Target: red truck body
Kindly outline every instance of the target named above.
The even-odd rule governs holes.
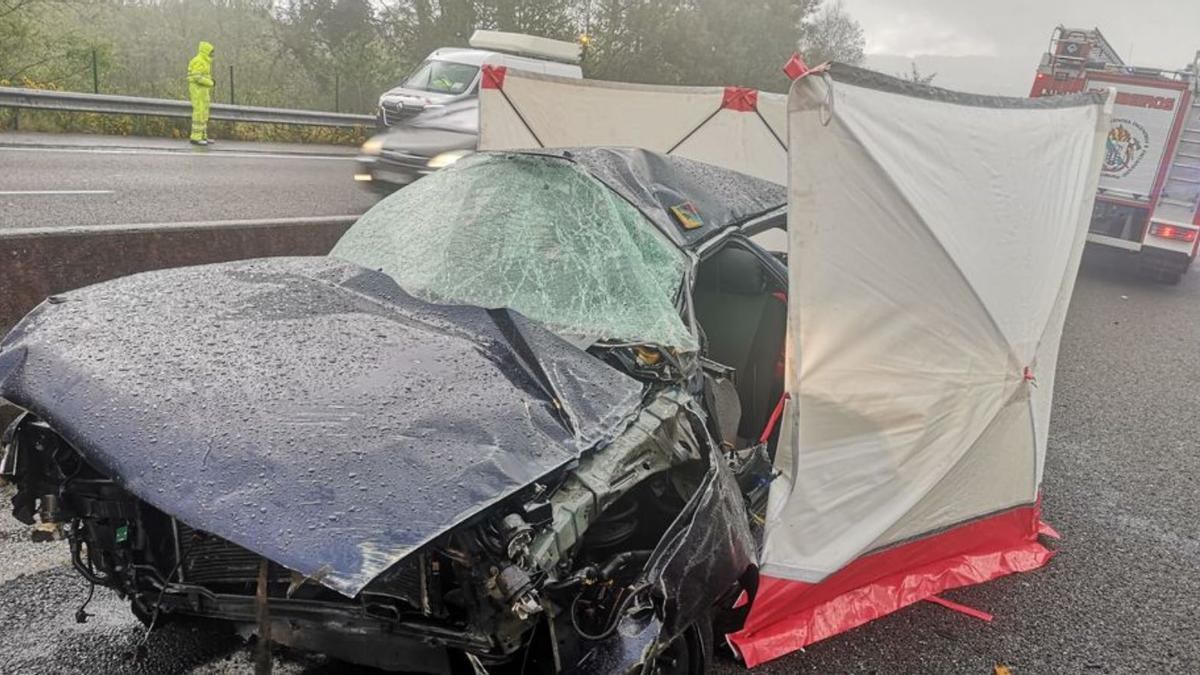
[[[1186,69],[1175,71],[1126,65],[1098,29],[1070,29],[1058,26],[1033,82],[1031,97],[1113,88],[1117,92],[1094,215],[1088,237],[1089,243],[1121,249],[1140,256],[1142,265],[1164,281],[1174,283],[1188,270],[1200,247],[1200,104],[1197,71],[1200,58]]]

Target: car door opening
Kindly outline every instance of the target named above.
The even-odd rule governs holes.
[[[707,353],[711,359],[734,370],[733,377],[742,416],[737,429],[737,445],[744,447],[754,442],[766,426],[773,410],[783,392],[783,357],[786,331],[787,299],[783,283],[771,272],[767,262],[746,248],[731,243],[700,263],[697,269],[694,297],[696,319],[707,342]]]

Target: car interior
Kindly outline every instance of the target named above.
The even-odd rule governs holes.
[[[768,267],[769,263],[744,245],[731,242],[701,262],[697,269],[693,294],[694,312],[706,344],[707,358],[727,368],[719,369],[732,383],[732,387],[722,387],[717,377],[710,389],[722,409],[740,412],[735,423],[727,421],[721,435],[736,447],[746,447],[758,441],[781,398],[784,388],[784,357],[787,311],[786,284]],[[729,389],[736,391],[736,402],[730,400]]]

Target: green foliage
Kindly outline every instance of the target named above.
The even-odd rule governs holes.
[[[747,86],[770,90],[783,90],[787,81],[779,68],[798,47],[798,43],[819,4],[819,0],[750,0],[742,2],[723,0],[596,0],[591,32],[593,39],[587,62],[588,75],[599,78],[670,84],[723,85]]]
[[[371,113],[380,93],[398,83],[436,47],[465,46],[475,28],[490,28],[570,40],[586,32],[590,38],[583,67],[588,77],[650,83],[740,85],[780,91],[787,86],[779,66],[798,48],[811,63],[833,58],[855,62],[862,59],[862,31],[839,4],[823,5],[821,0],[0,0],[0,81],[29,79],[67,90],[92,91],[94,58],[101,93],[186,99],[186,65],[200,39],[214,43],[214,102],[264,106]],[[22,113],[22,124],[43,118],[68,129],[112,129],[116,133],[174,134],[175,122],[114,118],[108,122]],[[294,129],[284,133],[254,126],[257,133],[272,137],[306,135]],[[247,133],[218,124],[216,133]]]
[[[835,60],[853,64],[861,62],[864,55],[865,39],[860,25],[847,14],[841,0],[837,0],[831,4],[823,5],[820,10],[812,13],[803,24],[799,43],[801,52],[807,61],[813,65]]]

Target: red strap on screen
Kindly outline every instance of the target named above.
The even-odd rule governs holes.
[[[726,87],[724,91],[722,106],[723,109],[729,109],[741,112],[752,112],[756,110],[757,106],[758,91],[755,89],[740,87]]]
[[[992,614],[933,595],[924,599],[952,610],[990,623],[994,618]]]
[[[1038,533],[1039,535],[1058,540],[1062,540],[1062,535],[1050,525],[1043,521],[1038,521]]]
[[[482,89],[502,89],[507,69],[505,66],[488,65],[484,65],[482,76]]]

